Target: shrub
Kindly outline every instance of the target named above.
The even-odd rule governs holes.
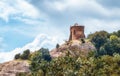
[[[14,59],[20,59],[20,53],[19,53],[15,55]]]
[[[58,44],[56,44],[56,49],[58,49],[60,45]]]
[[[82,37],[81,42],[84,43],[85,43],[85,41]]]
[[[24,60],[29,59],[30,51],[28,48],[27,50],[25,50],[21,56],[21,60],[22,59]]]

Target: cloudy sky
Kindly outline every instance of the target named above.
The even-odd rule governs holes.
[[[86,35],[93,32],[101,30],[105,30],[109,32],[112,32],[120,29],[120,0],[0,0],[0,62],[8,61],[9,60],[13,59],[14,55],[17,53],[22,53],[24,49],[29,49],[32,51],[36,50],[42,47],[45,47],[50,49],[54,48],[57,43],[61,43],[69,38],[69,27],[75,23],[86,26],[85,27],[85,33]]]

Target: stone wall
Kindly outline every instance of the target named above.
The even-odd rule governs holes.
[[[70,34],[69,41],[72,40],[79,40],[81,38],[85,38],[84,30],[84,26],[81,26],[76,23],[76,24],[73,25],[75,26],[71,26],[70,29]]]

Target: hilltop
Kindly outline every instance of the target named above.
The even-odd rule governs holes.
[[[66,51],[69,51],[71,55],[75,56],[79,56],[81,52],[83,54],[81,55],[87,56],[87,55],[90,51],[94,51],[95,49],[94,45],[88,40],[85,40],[85,42],[83,44],[81,40],[73,40],[69,42],[65,42],[64,44],[58,46],[60,47],[56,48],[55,48],[52,50],[50,52],[51,57],[56,58],[54,57],[66,56]]]

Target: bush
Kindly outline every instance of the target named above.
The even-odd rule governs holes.
[[[42,58],[47,61],[51,61],[51,57],[49,53],[49,50],[45,48],[42,48],[39,50],[42,54]]]
[[[82,37],[81,42],[84,43],[85,43],[85,41]]]
[[[58,49],[60,45],[58,44],[56,44],[56,49]]]
[[[22,59],[24,60],[29,59],[30,51],[28,48],[27,50],[25,50],[21,56],[21,60]]]
[[[14,59],[20,59],[20,53],[19,53],[15,55]]]

